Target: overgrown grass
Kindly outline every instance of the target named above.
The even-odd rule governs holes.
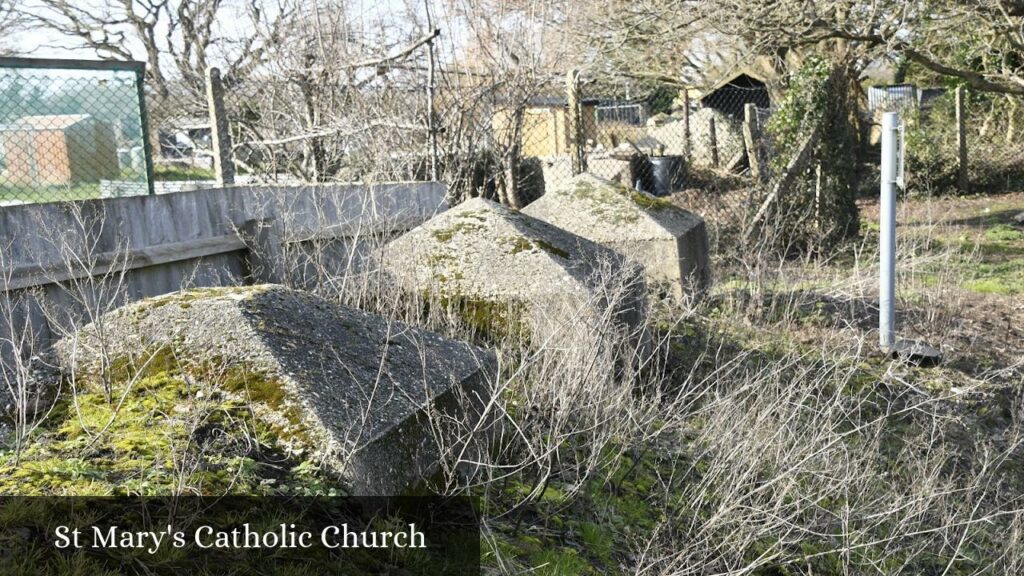
[[[1021,312],[1011,305],[1024,241],[1001,213],[995,220],[962,214],[968,225],[911,213],[901,220],[899,318],[900,336],[924,338],[947,353],[943,366],[929,370],[896,362],[877,348],[877,232],[867,225],[860,240],[801,259],[752,250],[735,258],[733,275],[702,301],[658,303],[644,326],[622,331],[612,315],[581,322],[573,338],[547,347],[526,330],[496,330],[523,310],[473,307],[365,282],[366,277],[324,270],[316,289],[339,302],[496,349],[500,362],[489,419],[442,424],[483,434],[492,449],[469,456],[450,448],[439,475],[421,489],[476,495],[482,501],[483,563],[490,572],[506,574],[1007,574],[1024,572],[1024,546],[1013,536],[1024,521],[1020,389],[1023,347],[1001,323]],[[0,491],[11,493],[327,493],[340,488],[301,455],[288,452],[280,421],[261,418],[259,409],[280,410],[274,381],[226,366],[216,370],[160,352],[141,372],[124,365],[111,390],[83,377],[33,433],[22,452],[0,457]],[[607,291],[592,297],[604,303],[621,298],[621,278],[608,278]],[[978,305],[971,296],[987,289],[976,282],[995,282],[994,294]],[[641,331],[654,342],[649,352],[632,340]],[[472,465],[472,474],[457,474],[458,464]]]

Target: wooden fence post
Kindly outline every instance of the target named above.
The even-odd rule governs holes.
[[[715,118],[713,116],[709,116],[708,133],[709,131],[709,143],[712,167],[718,169],[720,164],[717,138]]]
[[[245,222],[241,227],[240,234],[247,248],[245,259],[246,277],[247,281],[253,284],[270,283],[282,283],[285,279],[285,272],[282,237],[279,225],[275,219],[253,219]]]
[[[758,182],[764,182],[764,176],[761,164],[760,141],[760,133],[757,121],[757,113],[755,104],[751,103],[747,103],[744,108],[745,116],[745,120],[743,126],[743,131],[748,161],[753,178]]]
[[[791,159],[772,187],[770,192],[761,205],[757,212],[748,224],[743,236],[743,242],[747,241],[752,233],[766,215],[777,198],[791,187],[796,177],[804,168],[811,158],[815,147],[822,137],[823,126],[820,122],[813,128],[811,132],[799,147],[796,153]]]
[[[957,140],[958,144],[958,188],[962,194],[967,194],[969,190],[968,157],[966,127],[965,103],[966,95],[964,86],[957,87],[955,103],[956,107]]]
[[[583,135],[580,81],[580,74],[578,70],[570,70],[567,74],[566,82],[567,98],[567,115],[569,150],[572,176],[583,173],[586,169],[583,145]]]
[[[228,119],[224,108],[223,97],[223,87],[219,69],[215,67],[208,67],[206,73],[207,101],[210,121],[212,150],[213,154],[213,169],[218,186],[233,184],[235,175],[232,157],[232,144]]]

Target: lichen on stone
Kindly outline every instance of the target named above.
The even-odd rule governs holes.
[[[448,242],[458,234],[464,234],[484,229],[483,223],[486,223],[486,216],[481,213],[471,212],[459,213],[458,217],[463,220],[456,222],[449,227],[444,229],[432,231],[432,235],[439,241],[444,242]],[[473,220],[476,222],[470,221],[466,220]]]
[[[622,197],[629,197],[630,192],[620,186],[610,183],[604,183],[597,185],[591,178],[579,177],[563,192],[570,197],[586,201],[595,207],[591,212],[599,215],[602,220],[618,224],[626,224],[638,222],[640,216],[622,204]]]

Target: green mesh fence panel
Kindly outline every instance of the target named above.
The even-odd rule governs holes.
[[[143,68],[141,64],[129,62],[95,62],[0,58],[0,205],[74,200],[147,194],[151,191],[151,168],[146,133],[145,109],[141,87]]]

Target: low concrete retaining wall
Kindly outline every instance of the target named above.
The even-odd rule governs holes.
[[[325,270],[343,270],[358,262],[366,251],[363,243],[405,232],[446,208],[444,185],[436,183],[387,183],[370,185],[242,186],[158,195],[0,207],[0,360],[8,367],[15,356],[47,346],[60,332],[54,322],[70,327],[89,321],[84,300],[103,303],[109,308],[147,297],[173,292],[181,288],[234,285],[246,282],[274,281],[306,286],[321,279]]]

